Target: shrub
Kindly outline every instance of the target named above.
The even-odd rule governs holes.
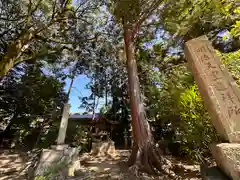
[[[209,116],[204,107],[202,99],[198,92],[197,86],[193,84],[193,86],[187,89],[180,95],[178,103],[178,108],[181,118],[180,128],[181,146],[181,151],[188,156],[193,160],[202,161],[204,156],[210,154],[209,148],[209,144],[214,141],[218,140],[216,133]]]

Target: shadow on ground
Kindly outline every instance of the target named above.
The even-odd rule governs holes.
[[[28,161],[27,154],[22,152],[15,152],[7,150],[0,150],[0,180],[21,180],[26,179],[26,170],[25,168],[28,163]]]
[[[129,155],[129,151],[119,150],[118,153],[119,155],[113,158],[111,157],[94,157],[87,154],[83,158],[81,162],[81,168],[77,175],[83,179],[97,179],[102,180],[100,179],[107,180],[115,179],[130,180],[148,180],[152,179],[161,180],[168,180],[172,179],[181,180],[200,180],[200,171],[198,165],[190,165],[177,160],[171,157],[168,157],[172,167],[167,167],[175,173],[175,177],[171,179],[168,175],[150,176],[144,173],[136,174],[131,168],[130,172],[127,163],[127,159]]]
[[[200,180],[200,171],[198,165],[190,165],[185,162],[169,157],[168,158],[171,163],[171,167],[168,167],[176,174],[175,178],[170,178],[166,175],[154,176],[150,176],[144,173],[138,174],[132,169],[130,171],[127,165],[127,160],[129,156],[129,150],[118,150],[116,155],[112,156],[92,156],[89,154],[84,154],[80,156],[81,168],[76,172],[75,177],[69,177],[68,180],[92,180],[90,179],[101,180],[148,180],[152,179],[159,180],[169,180],[173,179],[180,180]],[[12,152],[8,150],[0,150],[0,180],[27,180],[27,169],[24,169],[29,162],[26,153],[18,152]]]

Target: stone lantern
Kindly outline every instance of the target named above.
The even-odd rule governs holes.
[[[127,149],[128,143],[128,133],[126,129],[125,129],[123,133],[124,137],[124,144],[125,142],[124,146],[126,150]]]

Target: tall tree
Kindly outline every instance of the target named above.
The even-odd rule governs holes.
[[[134,146],[131,155],[129,159],[129,165],[136,164],[140,169],[145,171],[149,173],[153,173],[157,170],[161,170],[161,164],[162,158],[159,151],[155,147],[155,146],[151,130],[148,122],[146,118],[142,96],[140,91],[140,87],[138,75],[137,70],[137,65],[135,55],[135,47],[136,39],[140,30],[142,24],[145,21],[152,15],[154,11],[160,7],[160,5],[165,5],[164,1],[160,0],[155,0],[143,1],[139,0],[129,1],[120,0],[116,1],[111,1],[110,7],[116,20],[122,24],[123,28],[124,41],[125,45],[126,61],[126,66],[128,74],[128,80],[130,101],[132,121],[132,125],[134,142]]]

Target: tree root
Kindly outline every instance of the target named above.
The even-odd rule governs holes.
[[[169,176],[174,178],[175,174],[174,172],[170,170],[171,166],[171,162],[165,158],[163,157],[163,153],[160,149],[156,148],[154,144],[152,143],[146,143],[143,148],[138,148],[137,144],[133,147],[131,155],[128,161],[128,165],[131,166],[135,165],[139,172],[144,172],[149,174],[152,175],[164,174]]]

